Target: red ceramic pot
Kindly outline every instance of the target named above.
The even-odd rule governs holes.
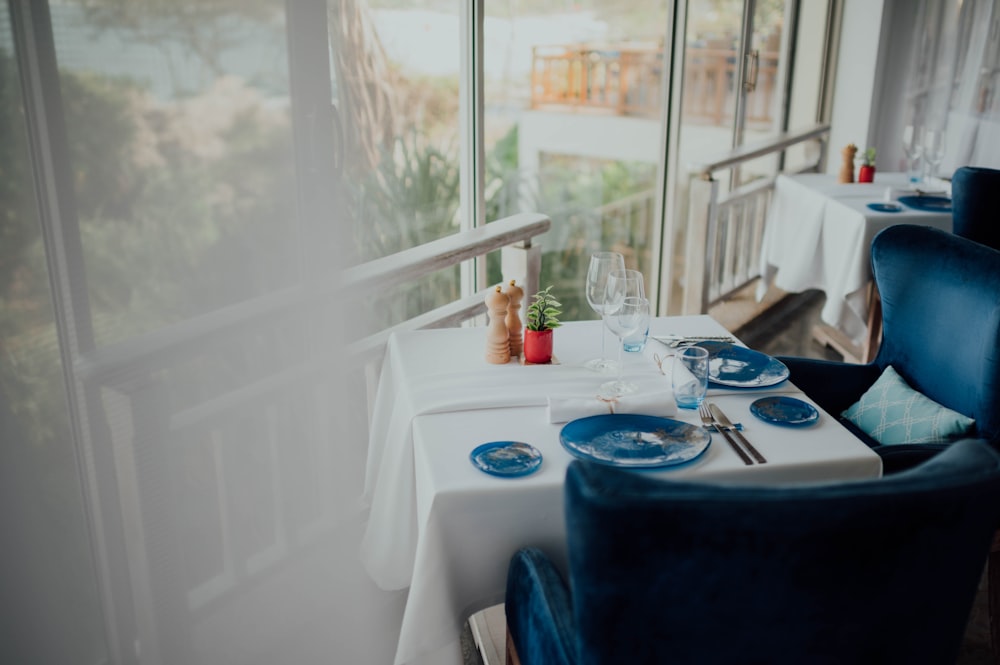
[[[539,331],[525,329],[524,333],[523,350],[525,361],[534,364],[545,364],[551,361],[553,345],[553,331],[550,329]]]
[[[869,165],[861,165],[859,169],[858,180],[859,183],[872,183],[875,172],[875,166]]]

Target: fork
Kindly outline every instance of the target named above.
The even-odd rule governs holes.
[[[736,442],[729,433],[719,425],[709,410],[707,404],[702,403],[698,408],[700,417],[704,425],[713,427],[716,431],[721,432],[733,449],[746,465],[752,465],[753,461],[748,455]]]
[[[732,343],[736,340],[731,336],[726,335],[714,336],[693,336],[671,335],[665,335],[663,336],[654,336],[655,339],[670,348],[678,348],[678,347],[705,341],[714,341]]]

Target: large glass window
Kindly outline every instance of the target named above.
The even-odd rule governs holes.
[[[297,252],[298,236],[293,217],[285,225],[272,223],[294,205],[288,65],[282,2],[263,2],[244,7],[196,3],[162,3],[153,8],[138,2],[53,3],[51,10],[80,231],[97,344],[105,344],[186,319],[293,284],[300,270]]]
[[[582,291],[590,254],[604,249],[625,253],[627,266],[643,271],[650,289],[657,265],[658,228],[657,197],[663,148],[665,61],[664,54],[668,5],[667,0],[565,2],[557,0],[512,3],[505,0],[486,0],[484,28],[484,129],[487,158],[486,185],[488,220],[522,211],[540,211],[552,217],[552,230],[541,239],[543,250],[541,287],[551,285],[563,304],[566,320],[595,318]]]
[[[101,607],[72,434],[43,237],[24,121],[24,102],[19,83],[18,64],[7,5],[0,10],[0,527],[3,541],[0,627],[0,663],[89,664],[107,661]]]

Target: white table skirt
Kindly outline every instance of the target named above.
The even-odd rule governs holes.
[[[543,398],[549,394],[592,394],[609,377],[588,372],[580,365],[600,351],[601,322],[570,323],[556,331],[555,354],[562,364],[550,366],[490,365],[484,361],[485,328],[425,331],[395,335],[390,341],[374,414],[366,494],[371,503],[371,515],[362,550],[364,566],[382,588],[410,588],[395,663],[459,663],[458,642],[463,622],[474,612],[502,600],[509,557],[519,546],[539,545],[562,563],[565,557],[562,491],[565,470],[572,458],[557,440],[562,425],[549,423]],[[669,469],[643,472],[667,477],[742,483],[792,483],[874,477],[881,474],[880,458],[825,413],[817,425],[806,429],[782,428],[755,420],[749,413],[749,403],[762,395],[783,392],[803,397],[788,381],[773,387],[747,391],[711,388],[712,398],[735,420],[743,422],[746,434],[769,460],[765,465],[745,466],[717,434],[705,454],[690,463]],[[495,440],[521,440],[534,444],[545,458],[538,472],[520,479],[498,479],[478,471],[467,457],[476,444]],[[664,390],[670,377],[661,375],[651,355],[669,351],[653,342],[645,354],[626,354],[625,373],[645,390]],[[725,330],[708,316],[654,319],[651,334],[725,334]],[[678,418],[700,425],[694,411],[680,411]],[[495,400],[506,408],[484,408],[484,400]]]
[[[761,283],[757,291],[761,297],[771,283],[785,291],[796,293],[812,289],[824,290],[827,299],[821,314],[823,321],[859,341],[867,330],[867,288],[871,280],[870,249],[872,239],[881,230],[895,224],[919,224],[933,226],[950,232],[952,228],[951,215],[946,213],[930,213],[903,207],[902,212],[892,213],[873,211],[867,207],[867,203],[884,202],[886,189],[906,187],[905,173],[876,173],[874,183],[837,184],[835,176],[824,174],[781,175],[776,179],[761,251]]]

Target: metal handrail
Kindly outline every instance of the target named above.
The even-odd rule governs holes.
[[[704,177],[722,169],[730,168],[754,159],[783,151],[798,144],[808,141],[820,139],[830,132],[830,124],[818,124],[813,126],[783,133],[773,138],[756,143],[739,147],[707,161],[689,163],[687,168],[690,173],[698,174]],[[825,155],[821,155],[817,162],[822,163],[825,159]]]
[[[727,193],[720,192],[720,182],[714,177],[717,172],[728,169],[735,171],[743,164],[762,157],[779,154],[792,147],[810,141],[819,141],[820,147],[815,160],[789,172],[816,171],[826,162],[827,140],[830,129],[828,124],[817,125],[780,134],[764,141],[740,147],[713,158],[689,164],[688,169],[691,176],[689,196],[689,216],[686,254],[688,258],[703,256],[703,262],[689,261],[686,273],[683,309],[684,313],[706,313],[710,306],[727,298],[759,277],[759,258],[776,174],[733,188]]]

